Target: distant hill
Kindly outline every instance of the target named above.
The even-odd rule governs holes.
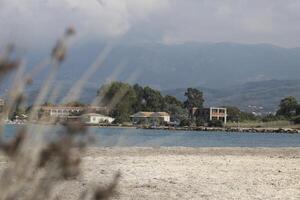
[[[176,88],[185,88],[191,86],[201,86],[209,88],[224,88],[235,85],[251,82],[277,79],[282,80],[298,79],[300,74],[300,48],[289,49],[265,44],[249,45],[245,44],[223,43],[212,44],[208,43],[189,43],[177,45],[168,45],[152,43],[136,44],[126,44],[122,43],[115,46],[98,71],[97,70],[89,80],[89,83],[100,85],[108,79],[114,79],[122,81],[129,81],[151,86],[161,90]],[[73,46],[68,54],[68,58],[61,68],[58,79],[61,81],[72,82],[76,81],[96,59],[99,54],[104,48],[104,44],[98,44],[93,43],[79,46]],[[40,60],[48,55],[49,51],[36,54],[28,53],[26,57],[30,66],[32,66]],[[38,78],[43,79],[43,74]]]
[[[289,49],[266,44],[258,44],[254,45],[227,43],[190,43],[174,45],[167,45],[155,43],[129,44],[121,43],[116,45],[97,71],[89,78],[80,100],[88,102],[95,96],[98,88],[107,81],[115,80],[146,85],[182,98],[186,87],[198,87],[204,91],[207,105],[236,105],[243,109],[252,111],[258,108],[248,106],[257,106],[260,111],[259,107],[263,107],[263,112],[275,111],[280,100],[283,96],[293,95],[300,99],[300,81],[298,81],[300,73],[300,48]],[[68,53],[67,60],[61,67],[55,84],[61,86],[61,96],[67,93],[69,89],[84,73],[95,60],[106,45],[93,43],[72,47]],[[28,52],[24,55],[29,71],[37,63],[47,57],[51,53],[50,49],[36,53]],[[29,98],[33,99],[44,78],[48,74],[48,70],[37,75],[37,81],[29,90],[31,94]],[[7,89],[9,84],[3,84],[0,89],[2,95]]]
[[[294,96],[300,101],[300,80],[270,80],[268,81],[252,82],[220,90],[198,87],[198,89],[204,92],[205,102],[206,106],[213,106],[230,105],[239,107],[245,111],[261,113],[275,112],[277,110],[279,103],[281,99],[287,96]],[[185,89],[176,89],[174,90],[167,90],[163,92],[166,94],[173,95],[180,99],[184,100],[184,95]]]
[[[300,80],[271,80],[265,81],[251,82],[235,86],[233,86],[221,89],[212,89],[204,87],[195,87],[204,92],[205,104],[207,106],[236,106],[240,108],[245,111],[261,113],[275,112],[281,99],[287,96],[295,96],[300,102]],[[91,103],[96,96],[99,86],[91,84],[87,84],[84,88],[82,92],[81,96],[79,100],[85,103]],[[60,102],[64,96],[68,93],[70,88],[73,87],[71,83],[69,84],[57,82],[55,85],[60,87],[60,91],[56,102]],[[183,101],[185,100],[184,94],[186,90],[186,88],[179,89],[163,90],[162,89],[162,93],[174,96]],[[27,89],[28,97],[28,101],[30,105],[34,100],[38,92],[38,86],[42,83],[36,84]]]

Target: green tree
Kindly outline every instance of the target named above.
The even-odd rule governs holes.
[[[191,120],[187,119],[183,119],[182,121],[181,119],[180,126],[184,127],[185,126],[191,126],[192,124]]]
[[[160,92],[153,89],[149,87],[145,87],[144,90],[144,97],[145,111],[157,112],[162,111],[164,103],[164,99]]]
[[[300,115],[300,103],[299,103],[296,108],[296,115]]]
[[[164,97],[164,101],[163,110],[164,111],[170,114],[172,122],[173,121],[181,121],[188,118],[188,114],[187,110],[183,107],[183,103],[174,97],[169,95],[168,95]]]
[[[204,99],[203,97],[203,93],[197,89],[193,88],[188,88],[186,92],[185,91],[185,95],[187,99],[184,103],[185,108],[190,109],[195,108],[193,107],[199,108],[203,108]]]
[[[244,112],[239,109],[238,107],[230,106],[223,106],[227,108],[227,113],[228,117],[227,120],[230,121],[241,121],[239,122],[246,121],[254,121],[259,119],[259,117],[258,117],[253,114],[248,112]]]
[[[86,105],[78,101],[71,101],[73,102],[69,102],[63,105],[66,105],[64,106],[77,107],[83,107]]]
[[[167,105],[174,105],[178,106],[183,107],[183,103],[180,101],[175,97],[168,95],[167,94],[164,98],[164,104]]]
[[[281,100],[280,104],[279,105],[279,109],[276,114],[278,116],[283,116],[287,118],[287,119],[291,119],[291,117],[295,116],[297,111],[298,103],[295,97],[290,96]]]
[[[300,124],[300,115],[299,115],[295,117],[294,116],[293,122],[296,124]]]
[[[41,105],[43,106],[54,106],[54,104],[50,102],[46,102]]]
[[[147,110],[145,109],[146,105],[145,106],[146,102],[144,98],[144,88],[141,86],[137,84],[136,83],[133,87],[134,90],[136,94],[137,98],[136,104],[134,106],[134,110],[135,114],[137,112]]]
[[[133,114],[134,110],[134,105],[136,105],[137,97],[133,87],[128,84],[119,82],[113,82],[113,83],[106,85],[102,86],[98,92],[98,95],[99,105],[104,106],[106,106],[109,110],[112,117],[116,118],[115,122],[120,123],[125,122],[130,120],[130,115]]]
[[[143,87],[137,84],[133,86],[124,83],[119,82],[115,82],[102,86],[98,91],[97,98],[100,106],[106,106],[110,111],[111,116],[116,118],[115,122],[122,122],[129,121],[131,114],[141,111],[157,112],[162,111],[168,112],[171,116],[172,119],[178,121],[182,119],[187,118],[188,115],[186,110],[183,106],[183,103],[178,100],[174,97],[167,95],[168,96],[163,96],[160,91],[155,90],[149,87]]]

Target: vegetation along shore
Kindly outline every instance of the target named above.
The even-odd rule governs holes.
[[[137,84],[133,85],[120,82],[112,82],[101,87],[95,95],[95,100],[93,104],[87,104],[76,101],[58,104],[46,102],[40,106],[28,106],[24,105],[19,107],[14,112],[8,113],[7,122],[13,124],[20,124],[26,122],[41,124],[54,124],[66,121],[82,121],[87,125],[101,127],[134,127],[152,129],[179,130],[192,131],[213,131],[236,132],[288,133],[299,133],[300,129],[300,105],[295,97],[290,96],[282,99],[279,103],[278,110],[266,115],[259,115],[242,111],[238,108],[232,105],[206,108],[204,106],[204,95],[202,91],[194,88],[188,88],[185,93],[186,101],[180,101],[175,97],[168,95],[164,95],[159,91],[147,86],[144,87]],[[32,117],[28,121],[27,117],[33,110],[36,111],[36,116]],[[1,106],[5,106],[5,100],[1,100]]]

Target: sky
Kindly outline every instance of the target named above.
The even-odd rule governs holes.
[[[268,43],[285,47],[300,47],[300,0],[294,0],[0,0],[0,46],[10,43],[14,43],[24,47],[43,47],[53,43],[64,31],[66,27],[73,26],[77,31],[76,42],[81,43],[100,41],[108,41],[118,39],[130,42],[158,42],[168,44],[178,44],[188,42],[210,42],[260,43]]]

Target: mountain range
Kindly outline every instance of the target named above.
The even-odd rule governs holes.
[[[100,85],[107,81],[116,80],[131,82],[135,82],[157,88],[162,90],[178,88],[195,87],[199,86],[218,89],[245,83],[250,82],[270,80],[274,79],[285,80],[298,79],[300,74],[300,48],[291,48],[291,49],[265,44],[258,44],[254,45],[229,43],[190,43],[174,45],[166,45],[158,43],[146,43],[130,44],[120,43],[115,45],[102,64],[99,68],[89,79],[89,84]],[[61,81],[71,83],[79,79],[83,74],[93,63],[106,46],[102,44],[93,43],[82,45],[74,45],[70,48],[66,62],[61,66],[58,80]],[[46,51],[41,51],[38,53],[28,53],[26,57],[30,66],[46,57],[50,53]],[[39,77],[43,81],[43,74]]]
[[[206,106],[234,106],[238,107],[244,111],[250,112],[254,112],[257,114],[266,114],[271,112],[275,112],[278,108],[281,99],[288,96],[293,96],[300,100],[300,80],[271,80],[267,81],[251,82],[244,84],[226,88],[221,90],[216,89],[212,89],[201,87],[196,87],[203,92]],[[172,90],[166,90],[162,93],[171,95],[183,100],[185,99],[184,94],[187,89],[176,89]]]
[[[101,65],[88,79],[81,99],[86,102],[95,96],[97,89],[104,83],[114,80],[144,85],[148,85],[165,93],[174,95],[182,99],[186,87],[196,87],[205,92],[206,105],[236,105],[245,110],[253,110],[263,108],[264,112],[272,112],[276,109],[279,102],[284,96],[293,95],[300,99],[300,48],[285,48],[267,44],[206,43],[190,43],[171,45],[167,45],[159,43],[123,43],[115,45]],[[96,42],[88,44],[74,45],[70,48],[66,62],[61,66],[55,83],[61,85],[61,94],[65,94],[68,90],[84,73],[95,61],[101,52],[105,49],[106,45]],[[31,69],[50,54],[48,50],[32,51],[28,50],[24,55],[28,65],[27,70]],[[36,83],[31,87],[30,92],[36,92],[49,72],[49,68],[38,74]],[[7,89],[2,86],[2,93]]]

